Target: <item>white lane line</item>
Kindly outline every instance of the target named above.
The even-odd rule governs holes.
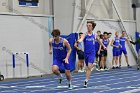
[[[124,83],[132,82],[132,81],[140,81],[140,79],[137,79],[137,80],[132,80],[132,81],[123,81],[123,82],[112,83],[112,84],[104,84],[105,86],[109,86],[109,85],[123,84]],[[83,88],[73,89],[73,90],[67,90],[67,91],[63,91],[63,93],[65,92],[71,92],[76,90],[80,90],[83,89]],[[105,92],[106,91],[114,90],[118,88],[112,88],[108,90],[105,90],[105,91],[99,91],[96,93]],[[95,83],[96,84],[95,82],[89,82],[92,83],[92,84]],[[86,88],[86,89],[91,88],[91,87]],[[58,93],[62,93],[62,92],[58,92]],[[77,84],[78,85],[78,84]],[[123,87],[124,88],[124,87]],[[125,87],[126,88],[126,87]],[[85,89],[85,88],[84,88]]]
[[[101,78],[98,77],[97,78],[94,78],[94,76],[89,77],[91,78],[93,77],[94,80],[98,80],[98,82],[104,82],[104,79],[116,78],[116,76],[101,77]],[[83,82],[83,80],[81,78],[77,78],[77,80],[74,79],[72,82],[79,82],[82,81]],[[56,81],[52,81],[50,84],[47,84],[47,86],[56,85],[55,83],[52,83],[52,82],[56,82]],[[120,77],[121,76],[122,78],[119,79],[124,79],[124,77],[122,77],[122,75],[118,75],[117,78],[118,79],[118,77]],[[139,75],[139,73],[133,73],[133,74],[131,74],[133,76],[133,75]],[[34,83],[34,84],[44,84],[44,82],[40,82],[40,83]],[[123,74],[123,76],[129,76],[130,74]],[[99,79],[103,79],[99,81]],[[137,76],[134,76],[134,77],[137,77]],[[66,82],[68,82],[65,80]],[[85,77],[82,77],[85,78]],[[89,79],[92,80],[92,79]],[[115,80],[115,79],[114,79]],[[78,81],[77,81],[78,80]]]
[[[121,93],[131,93],[140,92],[140,87],[139,87],[136,89],[130,90],[122,92],[118,92]]]
[[[132,72],[137,71],[133,69],[131,70],[127,70],[129,69],[125,70],[111,70],[107,72],[101,72],[95,73],[97,72],[93,73],[95,72],[92,73],[96,76],[96,74],[100,76],[101,74],[101,76],[113,73],[113,72],[116,73],[117,72],[118,74],[118,71],[122,72],[126,72],[126,71],[128,72],[132,71],[130,72],[134,71]],[[36,80],[24,81],[20,81],[12,83],[8,82],[6,83],[14,84],[18,84],[31,83],[39,81],[38,82],[50,80],[52,80],[52,78],[39,78],[42,80]],[[73,77],[85,76],[85,74],[77,74],[79,75],[75,74],[73,74],[75,75],[71,77],[75,78]],[[3,85],[10,85],[8,84],[0,84]],[[58,77],[54,78],[53,79],[58,79],[56,78]],[[13,81],[12,80],[12,82],[13,82]]]
[[[29,86],[28,88],[41,88],[41,87],[43,88],[46,87],[48,90],[52,89],[51,90],[55,90],[55,88],[51,88],[51,87],[44,86],[42,85],[42,86],[41,85],[36,87],[36,86]],[[125,78],[109,79],[109,80],[106,80],[107,81],[117,80],[118,81],[119,79],[125,79]],[[92,84],[95,83],[96,84],[97,82],[105,82],[105,81],[89,82],[92,83]],[[78,85],[80,86],[81,84],[76,84],[77,87],[78,87]],[[106,84],[106,85],[112,85],[112,84]],[[132,78],[132,77],[127,77],[127,78]],[[133,76],[133,77],[137,77],[137,76]],[[119,82],[119,83],[123,83],[123,82]],[[114,83],[114,84],[118,84],[118,83]],[[38,90],[35,90],[35,91],[38,91]],[[83,89],[85,89],[84,87]],[[79,82],[79,81],[76,81]],[[92,86],[92,87],[94,87]],[[99,86],[98,86],[99,87]],[[27,88],[27,87],[26,87]],[[22,88],[23,89],[23,88]],[[80,89],[81,89],[81,88]],[[94,88],[95,89],[95,88]],[[97,88],[96,88],[97,89]]]
[[[35,85],[35,84],[47,84],[47,86],[50,86],[50,85],[57,85],[55,84],[56,81],[49,81],[49,84],[47,82],[37,82],[37,83],[33,83]],[[90,78],[92,78],[93,76],[94,80],[96,80],[96,79],[103,79],[104,80],[106,78],[107,80],[108,78],[113,78],[113,77],[116,77],[116,76],[108,76],[106,77],[103,75],[103,77],[97,77],[97,78],[94,78],[95,76],[93,75]],[[123,76],[127,76],[130,75],[130,72],[119,72],[120,75],[117,76],[117,77],[120,77],[121,76],[122,77],[122,74],[123,74]],[[72,82],[76,80],[77,81],[77,80],[83,81],[82,78],[84,79],[85,77],[78,77],[78,78],[74,78]],[[27,83],[23,85],[19,85],[21,87],[21,86],[29,86],[29,85],[32,85],[32,83],[28,83],[28,84]],[[137,75],[138,74],[139,75],[139,73],[133,73],[133,74],[131,74],[131,75]],[[67,80],[66,79],[63,80],[63,83],[65,81],[67,82]],[[125,74],[125,73],[128,73],[128,74]],[[116,73],[115,74],[116,74]],[[124,74],[123,73],[124,73]]]
[[[33,81],[27,81],[26,83],[26,81],[22,83],[19,82],[15,83],[9,83],[13,85],[13,84],[17,85],[18,84],[22,85],[20,84],[30,85],[30,83],[37,82],[39,82],[35,80]],[[130,71],[128,72],[117,72],[114,74],[113,72],[113,75],[121,74],[126,73],[130,73],[135,71]],[[104,77],[106,75],[112,75],[110,74],[99,74],[98,77],[103,77],[102,76]],[[77,79],[83,78],[85,77],[81,77],[84,75],[76,75],[78,76]],[[43,83],[47,83],[47,82],[44,78],[43,80],[39,80],[42,81]],[[93,73],[91,77],[97,77],[97,76]],[[55,82],[57,81],[49,81],[50,83]],[[10,85],[8,84],[0,84],[3,85]],[[34,83],[37,84],[39,83]],[[75,77],[74,79],[76,79]],[[57,79],[57,78],[56,77],[56,79]],[[40,83],[41,83],[41,82],[40,81]]]
[[[47,84],[47,82],[40,82],[38,83],[38,82],[37,83],[34,83],[32,84],[32,83],[29,83],[29,84],[19,85],[19,87],[22,87],[22,86],[29,86],[29,85],[33,85],[34,84],[35,85],[35,84],[39,84],[40,85],[40,84],[47,84],[47,86],[51,86],[51,85],[57,85],[55,84],[56,81],[49,81],[49,84]],[[116,78],[116,76],[98,77],[97,78],[94,78],[94,75],[92,75],[90,78],[92,78],[93,77],[94,80],[98,80],[98,82],[102,82],[103,81],[104,82],[104,79]],[[128,74],[123,74],[124,72],[122,73],[123,72],[119,73],[120,75],[118,75],[117,77],[120,77],[121,76],[122,77],[123,76],[124,79],[124,76],[129,76],[130,75],[130,72],[125,72],[125,73],[128,73]],[[79,77],[79,78],[77,78],[76,79],[74,78],[74,80],[72,82],[79,82],[79,79],[80,81],[83,81],[82,78],[85,78],[85,77]],[[131,74],[132,76],[137,77],[136,75],[139,75],[139,73],[133,73]],[[66,81],[67,82],[66,78],[63,82]],[[102,79],[101,81],[100,79]],[[123,75],[122,74],[123,74]],[[135,76],[134,75],[135,75]],[[117,78],[118,79],[118,78]],[[121,79],[121,78],[120,78]],[[115,80],[115,79],[114,80]],[[77,80],[78,80],[78,81]],[[100,81],[99,81],[100,80]]]

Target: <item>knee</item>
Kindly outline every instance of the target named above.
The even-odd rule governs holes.
[[[52,70],[53,74],[54,73],[58,72],[58,68],[53,67]]]
[[[88,66],[88,68],[86,69],[91,70],[93,66]]]
[[[127,57],[129,56],[125,55],[126,58],[129,58]]]
[[[66,70],[65,72],[66,76],[70,76],[71,74],[70,70]]]

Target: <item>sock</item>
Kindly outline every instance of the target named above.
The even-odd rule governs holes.
[[[61,75],[60,73],[59,78],[62,78],[62,74]]]
[[[86,82],[89,82],[87,81],[89,80],[85,79]]]
[[[70,85],[72,84],[70,79],[68,82]]]

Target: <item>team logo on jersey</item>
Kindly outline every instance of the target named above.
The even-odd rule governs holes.
[[[125,41],[125,39],[120,39],[120,41]]]
[[[95,39],[93,38],[86,38],[86,41],[94,41],[95,43]]]
[[[86,41],[92,41],[93,43],[94,45],[95,43],[95,39],[93,38],[86,38]]]
[[[120,42],[120,40],[115,40],[116,42]]]
[[[65,48],[61,47],[53,47],[53,49],[63,50]]]

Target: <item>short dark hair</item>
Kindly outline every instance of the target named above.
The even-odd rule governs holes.
[[[113,33],[109,32],[108,35],[112,34]]]
[[[101,33],[101,31],[100,30],[96,31]]]
[[[79,35],[83,34],[84,33],[80,32]]]
[[[54,29],[51,34],[53,36],[60,36],[60,30],[58,29]]]
[[[92,24],[93,30],[95,28],[96,24],[94,21],[87,21],[87,24],[90,23]]]
[[[105,32],[102,34],[106,34],[109,35],[107,34],[109,33]]]
[[[122,33],[125,32],[127,31],[122,31]]]

